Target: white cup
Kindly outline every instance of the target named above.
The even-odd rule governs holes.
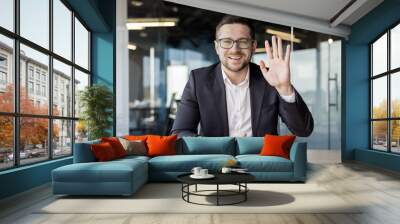
[[[222,168],[221,172],[224,173],[229,173],[233,170],[231,168],[227,167],[222,167]]]
[[[200,175],[201,175],[200,171],[202,170],[202,167],[196,167],[192,168],[191,172],[195,175],[199,176]]]
[[[207,176],[208,174],[208,169],[201,169],[200,172],[200,176]]]

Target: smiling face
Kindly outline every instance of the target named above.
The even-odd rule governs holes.
[[[234,43],[230,49],[225,49],[221,47],[218,41],[215,41],[215,48],[220,60],[223,67],[225,71],[238,72],[242,71],[247,68],[250,62],[252,55],[256,48],[256,44],[255,40],[252,44],[251,43],[249,48],[245,49],[239,48],[238,43]],[[224,38],[228,38],[234,40],[247,39],[251,39],[250,30],[248,26],[237,23],[232,24],[226,24],[220,27],[216,35],[218,40]]]

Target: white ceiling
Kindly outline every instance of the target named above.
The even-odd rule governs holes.
[[[344,37],[348,37],[351,31],[351,25],[357,21],[378,5],[384,0],[356,0],[344,11],[335,20],[331,21],[351,0],[164,0],[176,3],[205,9],[218,12],[246,17],[258,20],[299,28]]]
[[[332,17],[350,2],[350,0],[251,0],[247,1],[239,0],[224,0],[228,2],[233,2],[241,4],[245,4],[266,9],[271,9],[275,10],[308,17],[329,21]]]

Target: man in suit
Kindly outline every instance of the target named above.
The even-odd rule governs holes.
[[[260,61],[260,66],[250,62],[257,45],[253,27],[247,20],[239,17],[225,16],[220,22],[216,28],[215,50],[219,57],[220,62],[211,66],[192,70],[182,95],[173,127],[171,133],[181,136],[263,136],[267,134],[277,134],[278,114],[292,133],[298,136],[309,136],[313,129],[313,117],[298,92],[293,87],[290,80],[290,44],[286,48],[285,56],[283,52],[281,38],[272,37],[272,50],[269,41],[265,41],[266,52],[269,60],[269,67],[264,61]],[[200,122],[200,132],[197,131]]]

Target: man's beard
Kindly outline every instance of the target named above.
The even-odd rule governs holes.
[[[229,59],[223,60],[221,60],[221,62],[224,66],[224,67],[233,72],[237,72],[241,71],[246,68],[247,68],[248,64],[249,65],[251,57],[253,56],[251,54],[249,57],[245,59],[239,67],[233,66],[229,63],[228,62]],[[243,57],[246,55],[239,55]],[[225,58],[228,58],[228,56],[225,56]]]

